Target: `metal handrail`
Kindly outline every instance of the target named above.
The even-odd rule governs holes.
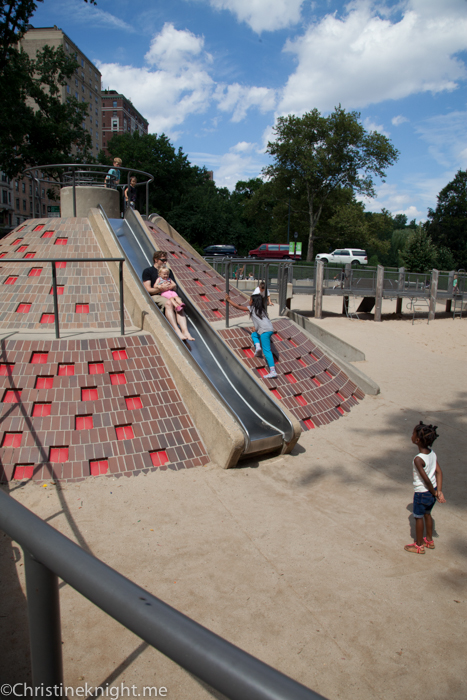
[[[122,337],[125,333],[124,324],[124,308],[123,285],[123,265],[125,258],[58,258],[54,259],[32,258],[12,259],[2,258],[2,263],[26,263],[31,264],[32,259],[36,263],[51,263],[52,269],[52,280],[53,294],[54,314],[55,336],[58,340],[60,337],[58,310],[57,276],[56,269],[56,262],[119,262],[119,283],[120,305],[120,330]]]
[[[53,180],[53,181],[35,177],[33,171],[37,170],[58,169],[71,168],[71,173],[65,173],[62,175],[71,177],[71,185],[73,189],[73,216],[76,217],[76,186],[81,186],[76,181],[76,174],[101,175],[108,178],[108,172],[105,172],[105,168],[109,167],[101,164],[73,163],[69,164],[57,164],[37,165],[28,167],[22,172],[21,176],[27,175],[37,182],[46,182],[50,185],[63,185],[70,186],[70,181]],[[147,176],[148,180],[136,184],[136,187],[145,185],[146,191],[146,216],[148,215],[149,207],[149,185],[154,181],[154,177],[148,172],[122,166],[117,169],[127,172],[127,184],[129,184],[130,178],[130,173]],[[100,183],[86,182],[87,186],[102,186]],[[33,186],[33,210],[35,214],[35,191]],[[91,169],[99,169],[93,173]],[[39,202],[41,201],[39,193]]]
[[[32,670],[32,685],[50,691],[42,694],[62,697],[63,672],[62,668],[58,576],[64,581],[128,629],[192,674],[232,700],[325,700],[321,696],[240,649],[152,595],[80,547],[6,494],[0,491],[0,528],[24,549]]]

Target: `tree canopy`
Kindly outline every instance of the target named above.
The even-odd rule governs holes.
[[[44,153],[49,162],[62,162],[73,158],[73,150],[86,159],[91,142],[90,137],[82,125],[89,106],[85,103],[79,103],[74,97],[62,103],[59,89],[74,73],[77,63],[65,54],[61,47],[56,49],[46,46],[31,59],[18,43],[28,28],[28,23],[40,0],[0,0],[0,93],[2,97],[0,104],[0,162],[2,170],[12,178],[26,167],[44,162]]]
[[[316,108],[300,117],[293,115],[279,117],[273,131],[277,139],[268,143],[267,151],[273,156],[274,162],[264,170],[266,176],[284,191],[288,186],[293,192],[294,200],[300,203],[300,212],[307,217],[308,233],[307,261],[313,259],[316,230],[325,205],[333,193],[342,189],[370,197],[375,196],[373,176],[384,178],[386,168],[397,161],[398,152],[387,137],[376,132],[367,132],[359,121],[359,112],[347,112],[339,105],[329,116],[323,117]]]
[[[459,267],[467,268],[467,171],[459,170],[453,180],[446,185],[440,192],[437,199],[437,206],[435,210],[429,208],[426,228],[434,243],[440,248],[451,252]]]

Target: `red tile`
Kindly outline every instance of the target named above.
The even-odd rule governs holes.
[[[57,295],[63,295],[64,291],[64,286],[58,286],[57,284]],[[49,293],[49,295],[53,295],[53,287],[51,287]]]
[[[52,238],[54,234],[54,231],[53,231],[47,230],[49,231],[45,231],[42,235],[41,238],[48,239],[48,238]]]
[[[309,352],[310,357],[314,360],[316,361],[319,359],[311,352]]]
[[[29,313],[31,307],[31,303],[20,303],[17,308],[16,311],[18,313]]]
[[[6,252],[2,252],[1,254],[0,252],[0,258],[4,258],[7,254]]]
[[[284,339],[279,335],[280,334],[276,332],[275,334],[274,332],[274,339],[275,337],[278,341],[282,341]]]
[[[298,347],[296,343],[290,339],[289,338],[289,343],[294,347]]]
[[[297,379],[294,376],[292,372],[285,374],[284,377],[291,383],[297,383]]]
[[[330,377],[331,378],[333,378],[333,375],[328,371],[330,370],[324,370],[324,373]]]
[[[16,480],[30,479],[33,477],[34,469],[34,464],[23,464],[25,465],[16,464],[14,470],[13,475],[13,479]]]
[[[128,410],[134,410],[142,408],[143,406],[140,396],[131,396],[129,397],[125,397],[125,399],[126,405]]]
[[[300,358],[297,358],[298,363],[301,364],[301,365],[306,367],[307,366],[305,362]]]
[[[128,425],[115,426],[116,434],[118,440],[130,439],[134,438],[134,432],[131,424],[126,424]]]
[[[60,463],[67,462],[69,457],[69,447],[51,447],[49,454],[49,462],[54,463]]]
[[[104,364],[101,362],[97,362],[93,363],[89,363],[88,366],[88,373],[91,375],[104,374]]]
[[[90,472],[92,476],[96,476],[107,473],[108,469],[108,460],[90,460],[89,462],[90,468]]]
[[[294,398],[297,402],[299,404],[302,406],[306,406],[307,404],[307,402],[303,395],[299,394],[297,395],[295,395]]]
[[[254,353],[252,349],[250,348],[242,348],[243,352],[247,357],[252,358],[254,357]]]
[[[150,452],[150,455],[153,466],[157,467],[162,466],[168,462],[168,458],[167,453],[163,450],[159,451],[156,451]]]
[[[336,408],[341,415],[344,415],[344,411],[342,407],[341,406],[337,406]]]
[[[113,349],[111,350],[112,354],[114,360],[123,360],[128,359],[128,355],[127,354],[126,349],[122,348],[120,349]]]
[[[87,387],[81,389],[81,400],[84,401],[98,400],[98,392],[97,387]]]
[[[209,301],[208,297],[204,294],[201,294],[199,295],[201,300],[207,302]]]
[[[341,401],[344,401],[345,399],[345,397],[338,391],[336,391],[336,394]]]
[[[15,448],[20,447],[22,439],[22,432],[5,432],[1,446],[2,447],[10,447]]]
[[[24,255],[24,259],[30,259],[34,258],[36,253],[34,252],[29,252]]]
[[[275,397],[280,400],[283,398],[277,389],[274,389],[270,391],[272,392],[270,393],[274,394]]]
[[[68,239],[66,238],[57,238],[54,244],[55,245],[67,245]]]
[[[120,372],[111,372],[110,375],[111,384],[114,385],[118,385],[125,384],[127,383],[125,375],[123,372],[119,373]]]
[[[54,314],[48,313],[43,313],[41,317],[40,322],[42,324],[50,324],[54,323]]]
[[[47,362],[48,357],[48,353],[46,352],[33,352],[30,361],[30,363],[35,364],[46,364]]]
[[[190,265],[186,265],[186,266],[190,271],[194,271],[194,270]]]
[[[41,231],[44,227],[46,225],[42,224],[40,224],[36,226],[33,230],[34,232],[37,231]]]
[[[20,403],[22,389],[9,389],[5,391],[3,398],[3,403]]]
[[[311,379],[314,383],[314,385],[315,383],[317,387],[321,386],[321,382],[315,377],[311,377]]]
[[[89,304],[85,304],[81,303],[80,304],[76,304],[75,309],[75,313],[80,314],[89,314]]]
[[[212,309],[213,314],[218,318],[222,319],[223,317],[221,313],[216,309]]]
[[[21,226],[21,227],[17,229],[17,233],[21,232],[25,227],[25,225]]]
[[[89,430],[93,428],[93,418],[92,414],[88,415],[81,415],[75,417],[75,430]]]
[[[74,363],[60,363],[58,366],[58,373],[57,371],[58,376],[73,376],[75,372],[75,370]]]
[[[258,369],[259,374],[263,377],[265,375],[269,373],[268,369],[264,367]]]
[[[59,261],[55,263],[55,266],[57,269],[66,268],[67,264],[66,261]]]
[[[192,280],[197,284],[197,285],[202,287],[204,285],[197,279]]]
[[[11,376],[14,367],[14,363],[1,363],[0,366],[0,376]]]
[[[32,417],[46,417],[51,415],[51,406],[52,406],[51,402],[37,402],[33,404]]]
[[[36,381],[35,388],[38,389],[49,389],[53,388],[53,383],[54,379],[53,376],[37,376]]]
[[[24,238],[19,238],[15,240],[12,244],[13,245],[19,245],[23,239]]]
[[[18,276],[10,276],[5,280],[4,284],[7,285],[14,285],[18,278]]]
[[[171,255],[176,259],[178,259],[178,255],[174,252],[171,252]]]
[[[315,427],[314,423],[313,422],[309,417],[307,420],[306,418],[303,422],[309,430],[310,429],[314,429]]]
[[[28,276],[34,277],[38,277],[41,275],[42,269],[43,268],[31,268],[30,272],[29,270]]]
[[[23,245],[19,247],[15,252],[23,252],[27,250],[28,246],[27,245]]]

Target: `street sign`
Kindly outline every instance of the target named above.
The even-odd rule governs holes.
[[[60,206],[58,205],[48,205],[47,208],[47,212],[48,218],[59,218],[60,216]]]

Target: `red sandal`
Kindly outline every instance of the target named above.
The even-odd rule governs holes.
[[[429,541],[425,536],[424,539],[424,546],[430,549],[434,549],[435,547],[434,541],[433,540]]]
[[[416,542],[414,542],[404,547],[404,550],[410,552],[410,553],[425,554],[425,550],[423,544],[419,546]]]

